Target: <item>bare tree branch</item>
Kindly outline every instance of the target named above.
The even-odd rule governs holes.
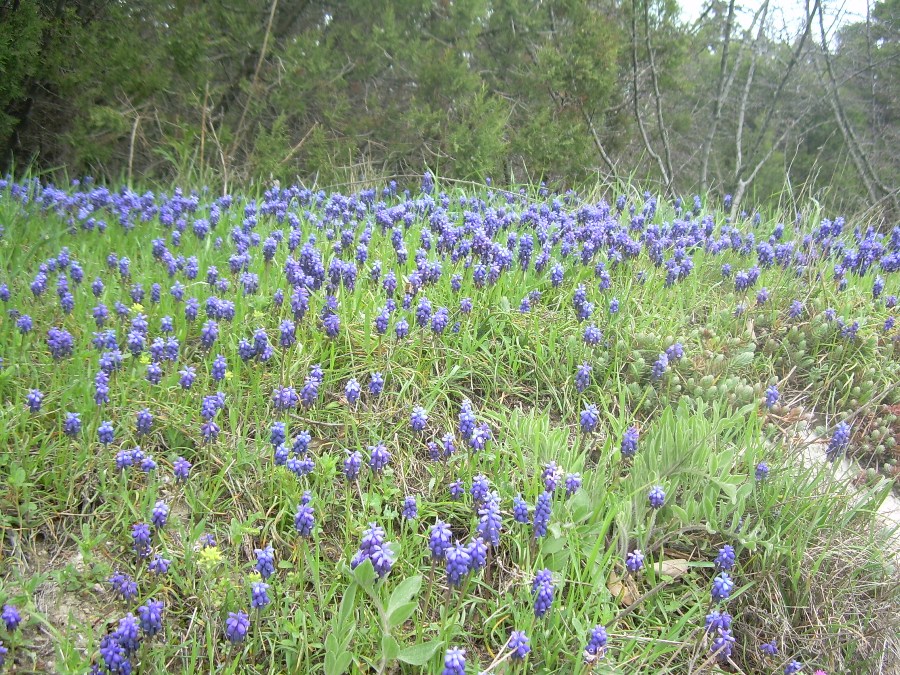
[[[729,0],[728,11],[723,36],[723,42],[715,103],[712,122],[708,133],[704,141],[701,161],[700,190],[705,193],[708,188],[708,172],[709,158],[717,127],[720,120],[725,97],[726,77],[727,64],[734,16],[735,0]]]
[[[769,160],[775,151],[783,144],[790,134],[798,125],[801,120],[809,111],[807,110],[802,114],[795,117],[787,126],[779,137],[771,144],[766,152],[760,159],[746,178],[737,177],[737,185],[733,197],[731,215],[734,216],[739,210],[740,205],[747,188],[752,184],[759,172]]]
[[[779,103],[780,98],[793,70],[799,61],[805,44],[811,31],[811,26],[817,8],[821,8],[821,0],[815,0],[812,8],[807,15],[803,32],[793,52],[775,92],[772,97],[772,103],[767,112],[766,117],[755,138],[750,156],[755,157],[760,148]]]
[[[648,1],[644,0],[643,5],[644,10],[643,14],[644,18],[645,41],[648,53],[655,106],[656,116],[658,129],[663,146],[663,151],[667,173],[670,177],[674,176],[668,130],[663,118],[661,95],[659,87],[658,72],[656,65],[653,46],[651,42],[650,31]]]
[[[769,0],[765,0],[762,6],[762,14],[756,38],[752,48],[751,61],[738,111],[738,118],[735,137],[736,151],[736,157],[734,175],[735,181],[739,181],[744,168],[743,157],[743,133],[745,125],[746,110],[754,77],[761,44],[764,38],[764,32],[769,5]]]
[[[612,174],[616,175],[616,168],[614,163],[606,151],[591,118],[579,101],[578,106],[590,131],[596,147],[602,159],[609,169]]]
[[[246,117],[250,104],[253,98],[253,91],[256,87],[261,69],[266,56],[276,10],[278,5],[278,0],[272,0],[269,14],[262,44],[259,55],[250,84],[250,91],[245,102],[234,136],[234,140],[228,153],[231,157],[241,141]]]
[[[645,148],[650,156],[654,159],[664,180],[667,193],[670,189],[671,183],[671,177],[668,173],[660,155],[653,149],[640,113],[639,102],[638,66],[637,49],[637,30],[636,17],[637,13],[636,0],[632,0],[631,5],[632,68],[633,100],[633,110]]]
[[[872,167],[866,155],[862,150],[844,109],[839,92],[831,61],[830,51],[828,47],[827,34],[824,23],[824,13],[821,6],[817,2],[821,40],[821,49],[827,76],[829,99],[837,124],[844,138],[848,151],[872,202],[877,202],[885,196],[893,195],[891,201],[895,210],[900,210],[900,202],[896,191],[889,188],[881,182]]]

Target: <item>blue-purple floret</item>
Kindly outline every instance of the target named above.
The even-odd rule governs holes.
[[[589,363],[585,362],[577,368],[575,379],[576,390],[580,393],[586,390],[591,383],[592,367]]]
[[[472,539],[469,543],[466,548],[471,560],[470,571],[476,571],[485,567],[487,563],[488,549],[487,543],[479,536]]]
[[[314,508],[307,503],[300,503],[297,510],[294,521],[296,531],[302,537],[311,537],[315,527]]]
[[[499,546],[500,538],[500,534],[502,530],[502,517],[499,496],[495,493],[490,493],[483,502],[483,506],[478,511],[480,517],[478,525],[476,529],[479,536],[487,543],[495,547]]]
[[[849,445],[851,434],[851,426],[846,422],[840,422],[835,428],[826,451],[826,456],[829,461],[835,461]]]
[[[256,563],[255,568],[263,579],[267,579],[274,574],[275,570],[274,562],[275,563],[274,551],[273,546],[269,545],[262,549],[255,549]]]
[[[170,511],[170,507],[162,500],[158,500],[153,508],[151,516],[151,522],[154,528],[161,529],[166,525]]]
[[[654,380],[658,380],[662,378],[668,367],[669,363],[669,359],[666,353],[661,353],[651,368],[651,378]]]
[[[251,584],[251,606],[255,609],[261,609],[270,604],[271,600],[268,595],[269,586],[270,585],[262,581],[258,581]]]
[[[714,602],[721,602],[728,599],[734,588],[734,583],[727,572],[722,572],[713,579],[711,590],[711,597]]]
[[[350,565],[354,569],[365,560],[370,560],[377,575],[382,578],[390,572],[394,562],[394,555],[390,548],[385,543],[385,531],[375,523],[370,523],[368,528],[364,531],[359,549],[352,559]]]
[[[537,499],[533,517],[533,536],[536,539],[546,536],[547,529],[552,511],[552,493],[544,491]]]
[[[536,575],[532,585],[532,594],[534,598],[534,612],[536,617],[540,618],[547,614],[552,607],[555,590],[552,575],[549,569],[544,569],[539,571]]]
[[[446,556],[446,552],[451,546],[451,541],[452,533],[449,526],[444,521],[437,520],[435,524],[430,531],[428,544],[432,559],[437,560],[443,560]]]
[[[705,628],[707,633],[715,633],[720,630],[727,631],[731,629],[733,618],[727,611],[721,611],[717,609],[713,609],[705,618]]]
[[[627,570],[632,574],[636,573],[642,569],[644,565],[644,555],[638,548],[626,554],[625,565]]]
[[[380,395],[383,390],[384,384],[384,376],[379,372],[374,372],[370,375],[369,386],[369,391],[371,395],[376,396]]]
[[[5,625],[8,632],[13,632],[18,628],[22,620],[21,614],[18,609],[18,608],[11,604],[4,604],[0,616],[0,620],[2,620]]]
[[[719,629],[716,633],[710,645],[710,651],[715,654],[716,659],[720,662],[724,663],[729,660],[733,652],[736,642],[736,640],[728,630]]]
[[[424,408],[420,407],[415,407],[412,412],[411,417],[411,426],[414,432],[423,432],[428,422],[428,415]]]
[[[589,664],[594,662],[596,659],[605,657],[608,640],[608,634],[604,626],[598,625],[591,629],[587,644],[584,651],[584,661]]]
[[[524,660],[527,655],[531,650],[529,643],[530,641],[527,635],[522,631],[513,630],[505,648],[511,652],[510,658],[515,661],[518,660]]]
[[[580,422],[581,430],[585,433],[589,433],[595,430],[600,420],[600,415],[598,407],[594,404],[590,404],[582,410],[580,417]]]
[[[777,655],[779,650],[778,649],[776,641],[774,639],[768,643],[764,643],[760,646],[759,650],[768,656],[772,657]]]
[[[249,632],[250,624],[249,616],[243,611],[229,613],[225,623],[225,635],[228,640],[235,644],[243,642]]]
[[[355,480],[358,478],[362,464],[362,454],[358,451],[348,452],[347,457],[344,459],[342,471],[346,479],[350,481]]]
[[[378,473],[382,471],[387,466],[391,459],[391,454],[383,443],[379,443],[369,447],[370,454],[369,465],[373,472]]]
[[[726,543],[718,552],[714,562],[719,569],[726,570],[730,570],[734,567],[736,555],[734,548]]]
[[[580,473],[568,473],[565,479],[566,497],[571,497],[579,490],[582,484],[582,478]]]
[[[418,504],[415,495],[409,495],[411,496],[406,496],[403,503],[402,512],[403,517],[408,520],[415,520],[418,516]]]
[[[522,524],[528,524],[530,521],[529,507],[520,494],[513,499],[513,517],[516,522]]]
[[[630,426],[625,430],[621,443],[621,452],[624,457],[631,457],[636,454],[639,437],[639,432],[635,426]]]
[[[151,637],[162,631],[163,626],[162,619],[164,608],[164,602],[152,599],[148,599],[146,603],[138,608],[138,613],[140,628],[146,636]]]
[[[465,675],[466,662],[465,655],[465,650],[457,647],[451,647],[446,651],[444,662],[444,667],[440,675]]]
[[[108,580],[114,591],[117,594],[124,600],[130,600],[136,597],[138,590],[136,582],[130,575],[116,571]]]
[[[472,558],[466,547],[465,548],[459,542],[445,551],[445,566],[448,583],[452,586],[459,586],[465,576],[469,573],[472,562]]]
[[[121,673],[124,675],[131,673],[131,664],[128,658],[128,654],[124,647],[119,643],[114,634],[105,635],[101,640],[99,650],[100,658],[108,672],[117,674]]]

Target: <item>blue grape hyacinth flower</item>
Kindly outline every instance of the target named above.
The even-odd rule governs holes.
[[[538,497],[533,516],[533,536],[536,539],[546,536],[548,526],[552,510],[552,493],[545,491]]]
[[[451,647],[446,653],[444,661],[444,667],[440,675],[465,675],[466,662],[465,655],[465,650],[457,647]]]
[[[826,452],[826,456],[829,461],[835,461],[845,449],[849,446],[851,433],[851,427],[847,422],[842,422],[837,425],[829,442]]]
[[[530,641],[524,631],[519,631],[513,630],[506,645],[506,649],[511,651],[510,658],[515,661],[519,661],[524,660],[527,655],[531,650],[529,643]]]
[[[441,560],[445,559],[447,550],[451,547],[451,541],[452,533],[449,526],[445,522],[438,520],[430,531],[428,545],[433,560]]]
[[[593,404],[589,404],[580,414],[580,420],[581,430],[585,433],[590,433],[597,427],[600,418],[600,414],[597,406]]]
[[[638,549],[633,550],[626,555],[625,565],[627,570],[632,574],[636,573],[642,569],[644,565],[644,554]]]
[[[728,599],[734,588],[734,582],[728,574],[727,572],[722,572],[716,576],[713,582],[711,590],[711,596],[714,602],[720,602]]]
[[[225,635],[228,640],[235,644],[242,642],[247,636],[250,626],[249,616],[242,610],[237,612],[230,612],[225,623]]]
[[[638,445],[639,435],[637,428],[634,426],[630,426],[623,435],[621,443],[621,450],[623,457],[632,457],[636,454]]]
[[[717,557],[715,559],[715,563],[717,567],[723,570],[730,570],[734,567],[736,556],[734,548],[726,543],[721,549],[719,549]]]
[[[606,649],[608,641],[608,634],[604,626],[598,625],[591,630],[584,652],[584,662],[589,665],[596,660],[605,656]]]

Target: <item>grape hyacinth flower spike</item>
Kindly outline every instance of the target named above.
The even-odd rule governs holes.
[[[835,461],[845,449],[849,446],[850,441],[851,427],[847,422],[842,422],[837,425],[829,442],[826,452],[826,456],[829,461]]]
[[[506,645],[507,650],[511,651],[510,658],[514,661],[519,661],[524,660],[527,655],[531,650],[529,643],[531,641],[524,631],[519,631],[513,630]]]
[[[228,640],[234,644],[241,643],[246,637],[249,630],[250,624],[249,616],[243,611],[229,613],[225,623],[225,635]]]
[[[711,590],[711,597],[714,602],[720,602],[728,599],[734,588],[734,583],[727,572],[722,572],[717,576],[715,578]]]
[[[719,549],[717,557],[715,559],[715,563],[718,568],[724,570],[730,570],[734,567],[736,556],[734,548],[726,543],[721,549]]]
[[[596,660],[604,657],[608,640],[608,635],[605,627],[601,625],[597,625],[591,630],[587,644],[584,651],[583,658],[584,662],[589,665],[595,662]]]
[[[451,647],[446,653],[444,661],[444,667],[440,675],[465,675],[466,660],[465,657],[465,650],[457,647]]]
[[[633,457],[637,451],[639,434],[637,429],[635,426],[631,426],[624,432],[621,444],[621,450],[623,457]]]
[[[644,555],[638,548],[633,551],[628,553],[626,556],[625,564],[626,568],[631,574],[635,574],[643,568],[644,564]]]

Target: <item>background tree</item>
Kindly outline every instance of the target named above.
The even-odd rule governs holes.
[[[864,19],[848,22],[830,0],[809,0],[800,26],[778,26],[774,1],[710,0],[698,20],[686,23],[675,0],[269,0],[265,3],[140,0],[124,3],[101,0],[0,0],[0,156],[7,169],[33,163],[43,169],[144,182],[182,180],[223,185],[274,178],[332,183],[367,175],[421,173],[427,166],[443,175],[467,179],[545,180],[572,187],[603,177],[635,176],[673,194],[700,191],[734,195],[733,207],[805,193],[839,209],[896,213],[900,171],[897,156],[900,78],[900,0],[875,1]]]

